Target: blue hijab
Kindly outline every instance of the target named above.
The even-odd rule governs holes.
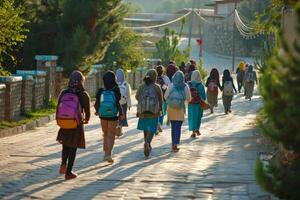
[[[119,69],[116,71],[116,75],[117,79],[116,81],[120,84],[124,82],[125,80],[125,74],[123,70],[124,69]]]
[[[183,90],[185,87],[186,86],[183,72],[181,71],[177,71],[172,78],[172,82],[175,88],[179,90]]]

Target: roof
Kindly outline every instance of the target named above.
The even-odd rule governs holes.
[[[216,5],[217,4],[232,3],[234,3],[236,1],[237,3],[243,1],[243,0],[216,0],[212,3],[207,4],[204,6],[210,6],[211,7]]]

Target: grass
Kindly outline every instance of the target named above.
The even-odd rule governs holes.
[[[56,100],[51,100],[48,107],[29,112],[24,114],[23,116],[24,118],[18,121],[0,121],[0,129],[4,129],[11,128],[23,125],[31,122],[42,117],[44,117],[54,113],[56,108]]]

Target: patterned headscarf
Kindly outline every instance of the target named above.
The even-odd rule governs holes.
[[[84,90],[83,85],[83,83],[85,79],[84,75],[79,71],[77,70],[72,72],[69,78],[68,88],[70,89],[77,90]]]

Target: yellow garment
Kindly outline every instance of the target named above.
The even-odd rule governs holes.
[[[240,70],[244,71],[246,66],[247,65],[243,62],[240,62],[239,67]]]

